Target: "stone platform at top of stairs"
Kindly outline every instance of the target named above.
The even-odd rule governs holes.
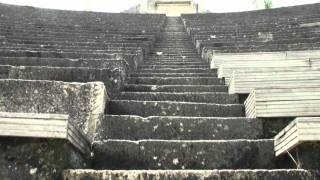
[[[279,161],[275,162],[274,149],[274,144],[273,140],[265,139],[261,139],[257,140],[141,140],[137,141],[121,140],[115,140],[97,141],[93,143],[94,158],[94,169],[170,169],[174,170],[191,169],[272,169],[280,167],[287,166]]]
[[[298,170],[292,169],[277,169],[273,170],[257,169],[250,170],[68,170],[64,171],[64,180],[73,180],[96,179],[101,179],[102,177],[105,179],[115,179],[130,180],[134,179],[145,180],[171,180],[175,179],[194,180],[202,180],[206,179],[217,180],[316,180],[320,179],[320,175],[319,171]]]

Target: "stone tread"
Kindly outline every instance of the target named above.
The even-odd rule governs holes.
[[[145,180],[174,180],[172,179],[197,180],[209,179],[216,180],[316,180],[320,179],[320,175],[319,171],[314,171],[299,169],[300,170],[292,169],[274,169],[270,170],[266,169],[252,169],[250,170],[241,169],[237,170],[68,170],[64,171],[64,180],[76,180],[93,179],[102,177],[106,179],[115,179],[130,180],[134,179]]]

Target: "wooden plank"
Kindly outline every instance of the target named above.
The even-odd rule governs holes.
[[[68,115],[52,114],[38,114],[30,113],[30,117],[28,113],[18,113],[0,112],[0,136],[18,137],[41,138],[52,138],[65,139],[67,140],[83,153],[90,153],[90,141],[83,132],[71,124]]]
[[[63,120],[68,119],[69,115],[63,114],[48,114],[30,113],[25,113],[7,112],[0,112],[0,118],[17,118],[34,119],[41,119],[58,120],[58,119]]]
[[[278,156],[294,148],[300,144],[304,142],[320,142],[320,117],[298,117],[293,121],[286,127],[275,136],[275,148],[276,156]],[[293,127],[296,127],[296,130],[293,130]],[[295,133],[291,132],[295,131]]]

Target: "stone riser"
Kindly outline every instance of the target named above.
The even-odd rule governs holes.
[[[228,92],[228,87],[224,85],[218,86],[205,86],[193,85],[189,86],[179,85],[166,85],[160,86],[137,84],[128,84],[130,85],[125,85],[123,88],[123,90],[127,91],[138,92]]]
[[[235,104],[239,103],[239,99],[237,95],[230,95],[226,93],[176,93],[172,93],[150,92],[121,92],[119,96],[115,99],[122,100],[129,100],[150,101],[166,101],[187,102],[196,102],[207,103],[226,104]]]
[[[101,139],[125,139],[129,140],[152,139],[175,140],[196,140],[200,139],[205,140],[238,139],[257,139],[263,137],[262,121],[258,119],[234,118],[221,118],[189,117],[178,117],[172,116],[143,118],[139,116],[130,116],[106,115],[105,119],[102,123],[101,131],[98,131]]]
[[[201,65],[197,64],[193,64],[189,65],[190,64],[182,65],[176,65],[172,64],[168,65],[157,64],[153,65],[147,64],[149,65],[140,65],[139,68],[142,69],[153,69],[170,68],[174,68],[172,69],[179,68],[209,68],[210,66],[204,63],[199,64]]]
[[[115,100],[111,100],[109,104],[107,111],[108,114],[119,115],[136,115],[144,117],[153,116],[178,116],[211,117],[244,117],[244,106],[237,104],[230,104],[226,105],[222,104],[197,103],[193,102],[182,102],[160,101],[145,101]]]
[[[194,62],[195,61],[187,62],[180,62],[172,61],[174,62],[166,61],[155,61],[153,62],[147,61],[142,65],[147,66],[155,66],[162,65],[160,66],[170,65],[174,65],[185,66],[185,65],[189,66],[193,65],[191,66],[211,66],[207,63],[202,61]]]
[[[144,73],[216,73],[217,70],[216,69],[202,68],[204,69],[194,68],[174,68],[176,69],[170,68],[165,68],[161,69],[139,69],[139,71],[137,72]]]
[[[136,141],[116,140],[110,140],[106,141],[98,141],[93,143],[94,156],[99,157],[94,160],[94,169],[164,169],[178,170],[189,169],[272,169],[282,165],[274,163],[275,158],[273,149],[274,147],[272,140],[258,140],[254,141],[244,140],[239,140],[217,141],[213,140],[203,141],[185,141],[151,140]]]
[[[132,74],[129,76],[134,77],[217,77],[217,74],[213,73],[135,73],[137,74]]]
[[[140,84],[159,85],[224,85],[224,79],[217,78],[211,77],[191,77],[193,78],[187,77],[171,77],[165,78],[157,77],[159,78],[147,77],[140,77],[142,78],[136,77],[131,77],[129,78],[128,79],[128,83],[133,84]]]

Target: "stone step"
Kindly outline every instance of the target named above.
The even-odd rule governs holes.
[[[163,54],[158,55],[157,53],[159,52],[154,52],[150,54],[153,55],[162,57],[163,55],[163,57],[170,56],[175,56],[179,57],[179,56],[194,57],[200,57],[198,54],[194,53],[181,53],[183,52],[175,53],[171,53],[163,52]]]
[[[273,140],[265,139],[259,140],[143,140],[139,141],[119,140],[115,140],[97,141],[93,143],[94,158],[94,169],[132,169],[165,170],[202,169],[200,170],[211,169],[272,169],[277,167],[275,163],[274,148]]]
[[[152,55],[154,56],[149,56],[148,59],[154,61],[192,61],[196,60],[197,61],[201,61],[203,62],[200,57],[189,57],[175,56],[177,57],[171,56],[166,56],[162,57],[157,55]]]
[[[213,77],[165,77],[167,78],[159,77],[129,77],[128,80],[129,84],[139,84],[158,85],[224,85],[224,79]]]
[[[191,62],[182,62],[170,61],[172,62],[168,61],[157,61],[149,62],[151,61],[146,61],[143,65],[153,66],[156,65],[154,66],[161,65],[181,65],[179,66],[184,65],[182,66],[186,65],[193,66],[191,65],[198,66],[210,66],[209,64],[203,61],[193,62],[195,61]]]
[[[205,140],[238,139],[257,139],[263,137],[263,132],[262,121],[258,119],[246,118],[232,118],[210,117],[188,117],[166,116],[164,117],[156,116],[145,118],[139,116],[117,115],[106,115],[101,128],[104,130],[98,133],[104,139],[125,139],[130,140],[153,139],[178,140],[196,140],[200,139]]]
[[[132,74],[129,76],[134,77],[217,77],[217,74],[215,73],[134,73],[136,74]]]
[[[197,64],[193,64],[189,65],[190,64],[180,65],[173,65],[175,64],[171,65],[172,64],[168,65],[163,65],[159,64],[151,65],[149,64],[147,65],[143,64],[145,65],[141,65],[140,64],[139,69],[144,69],[142,68],[149,69],[154,69],[169,68],[209,68],[211,67],[207,64],[203,65],[201,62],[201,65]]]
[[[169,58],[165,59],[161,58],[162,59],[158,58],[150,58],[143,62],[146,64],[151,63],[149,64],[154,64],[171,63],[178,63],[176,64],[181,63],[203,63],[208,65],[209,67],[209,64],[201,60],[196,58],[194,59],[183,59],[181,58],[180,60],[176,59],[167,59]]]
[[[228,86],[222,85],[159,85],[161,86],[154,85],[134,84],[125,84],[123,88],[124,91],[139,92],[228,92]]]
[[[161,69],[139,69],[139,71],[137,72],[144,73],[216,73],[217,71],[217,69],[203,68],[163,68]]]
[[[107,110],[108,114],[117,115],[136,115],[144,117],[153,116],[183,116],[206,117],[244,117],[244,106],[239,104],[219,104],[207,103],[185,102],[159,101],[145,101],[123,100],[111,100]]]
[[[102,177],[106,179],[113,179],[130,180],[134,179],[145,180],[172,180],[176,179],[191,180],[202,180],[206,179],[219,180],[315,180],[320,179],[320,173],[316,171],[305,170],[299,169],[278,169],[266,170],[262,169],[240,170],[242,169],[236,170],[80,170],[74,169],[76,170],[68,170],[64,171],[64,180],[76,180],[95,179],[99,179]]]
[[[230,95],[228,93],[214,92],[207,92],[203,93],[197,92],[184,92],[180,93],[174,92],[121,92],[119,96],[115,99],[124,100],[129,100],[150,101],[167,101],[188,102],[199,102],[206,103],[227,104],[234,104],[239,103],[239,99],[238,95],[234,94]]]

